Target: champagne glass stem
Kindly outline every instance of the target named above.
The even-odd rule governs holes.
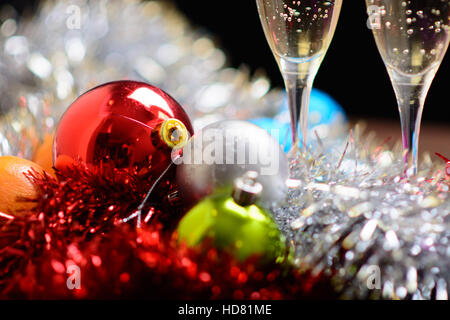
[[[418,99],[409,100],[407,98],[398,98],[400,116],[401,120],[403,151],[404,149],[403,159],[406,169],[412,168],[413,174],[417,174],[418,156],[418,152],[421,120],[424,103]]]
[[[422,114],[426,97],[436,71],[433,69],[421,75],[415,76],[411,76],[403,75],[394,70],[390,70],[390,74],[396,95],[400,115],[402,132],[403,154],[403,159],[406,170],[412,170],[413,175],[417,174],[418,162],[418,154],[420,130]]]
[[[309,81],[305,81],[299,74],[283,74],[288,97],[288,102],[291,119],[291,127],[293,146],[298,142],[298,128],[299,124],[302,134],[301,144],[304,151],[306,149],[308,130],[309,101],[312,88],[312,83]]]
[[[294,62],[281,59],[280,64],[281,72],[284,80],[288,98],[288,102],[291,119],[291,127],[293,146],[296,146],[298,142],[298,128],[299,124],[302,134],[302,139],[301,148],[306,152],[308,129],[308,124],[309,102],[312,88],[314,80],[323,59],[323,55],[318,55],[307,60],[301,63]]]

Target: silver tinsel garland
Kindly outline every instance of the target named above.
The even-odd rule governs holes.
[[[269,81],[262,75],[250,76],[246,69],[227,68],[225,56],[208,35],[192,29],[171,5],[162,2],[125,0],[103,1],[63,0],[43,2],[40,11],[30,20],[19,22],[12,8],[3,9],[0,14],[0,113],[0,155],[10,154],[31,158],[35,148],[47,133],[51,133],[62,113],[79,94],[100,83],[121,79],[144,80],[160,87],[180,101],[198,128],[215,121],[228,118],[246,119],[277,114],[284,97],[281,91],[271,90]],[[272,208],[275,218],[295,249],[295,263],[300,269],[330,276],[335,289],[345,298],[404,299],[447,299],[450,274],[449,214],[450,210],[449,185],[440,163],[434,164],[428,155],[422,160],[418,176],[402,176],[401,149],[387,150],[371,135],[365,134],[357,127],[347,135],[315,137],[314,148],[292,159],[289,195],[285,202]]]

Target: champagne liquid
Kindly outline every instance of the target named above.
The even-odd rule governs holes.
[[[299,1],[287,0],[257,0],[261,21],[269,44],[279,64],[281,58],[290,62],[299,63],[308,62],[316,58],[324,55],[327,50],[333,36],[342,4],[342,0],[323,1],[324,0],[303,0]]]
[[[399,73],[406,75],[421,75],[439,66],[449,45],[449,14],[450,0],[412,0],[408,1],[394,0],[366,0],[372,24],[372,28],[378,48],[386,65]],[[371,5],[374,10],[371,14]]]

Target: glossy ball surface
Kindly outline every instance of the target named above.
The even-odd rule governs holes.
[[[183,148],[183,156],[177,168],[177,181],[184,196],[194,198],[193,202],[196,202],[204,197],[220,190],[230,195],[236,178],[242,177],[248,171],[255,171],[259,174],[257,181],[262,184],[263,190],[259,201],[267,206],[285,199],[287,188],[286,182],[289,176],[289,167],[287,157],[276,140],[265,130],[249,122],[238,120],[227,120],[211,124],[198,131]]]
[[[98,167],[105,163],[113,163],[115,168],[134,168],[151,170],[156,177],[171,163],[171,154],[175,146],[193,134],[192,126],[187,115],[179,104],[170,96],[160,89],[145,83],[133,81],[117,81],[104,84],[90,90],[82,95],[70,106],[61,119],[56,132],[53,147],[53,161],[56,168],[62,170],[74,163],[82,163],[89,167]]]
[[[258,256],[264,261],[282,261],[286,252],[286,247],[284,242],[284,238],[279,231],[276,224],[272,219],[267,211],[255,205],[244,207],[236,204],[229,195],[218,193],[204,199],[187,213],[180,222],[177,230],[178,232],[179,241],[185,243],[190,247],[194,247],[200,244],[207,239],[212,239],[216,248],[225,250],[232,254],[238,260],[242,261],[253,256]]]

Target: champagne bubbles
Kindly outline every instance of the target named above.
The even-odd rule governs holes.
[[[448,22],[450,2],[438,0],[397,1],[391,0],[366,0],[369,5],[374,5],[378,7],[380,11],[379,17],[380,21],[379,28],[374,28],[373,31],[378,46],[386,64],[400,72],[410,75],[418,75],[423,74],[439,63],[443,57],[448,46],[449,40]]]
[[[272,49],[277,59],[295,59],[301,61],[308,60],[312,57],[317,56],[321,56],[327,48],[333,34],[342,2],[342,0],[327,1],[319,0],[258,0],[262,21],[266,36]]]

